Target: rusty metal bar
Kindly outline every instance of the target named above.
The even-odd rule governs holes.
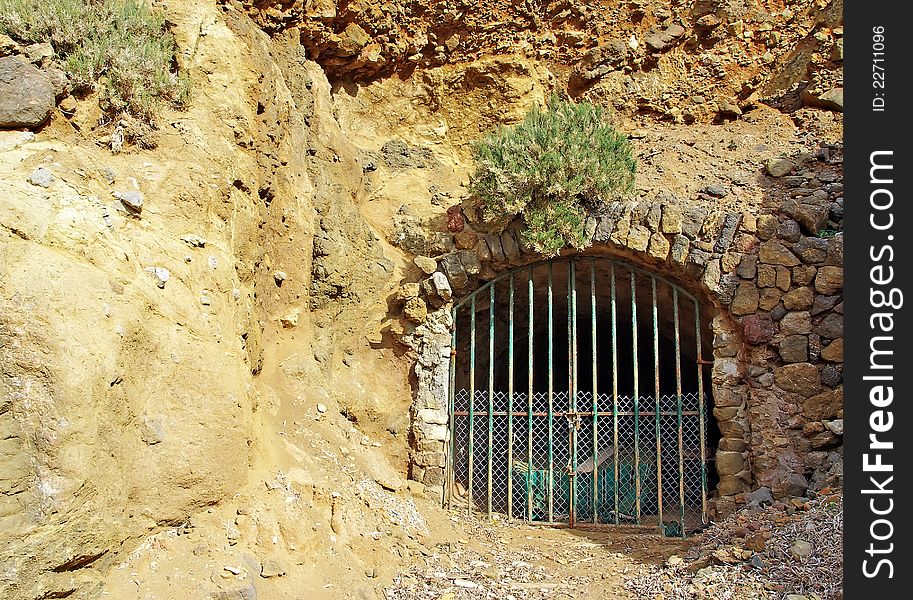
[[[514,368],[514,303],[515,299],[514,278],[513,272],[509,279],[508,350],[508,416],[507,451],[508,455],[507,472],[507,512],[509,520],[513,518],[513,432]]]
[[[475,373],[476,351],[476,304],[475,297],[473,294],[470,304],[470,367],[469,422],[468,457],[468,510],[471,514],[473,502],[473,497],[474,435],[474,415],[475,393]]]
[[[661,459],[662,453],[661,446],[660,401],[661,397],[660,380],[658,311],[656,277],[651,277],[653,329],[654,371],[655,415],[656,458],[657,496],[657,505],[659,528],[661,535],[663,531],[662,506],[662,464]]]
[[[700,320],[700,309],[698,301],[694,299],[695,323],[696,357],[698,400],[700,449],[701,461],[701,488],[702,510],[702,523],[708,523],[707,490],[706,451],[706,424],[703,383],[703,366]]]
[[[685,504],[684,485],[684,459],[683,446],[682,391],[681,356],[678,289],[673,287],[673,306],[676,380],[677,412],[678,455],[679,459],[679,499],[681,536],[685,536],[684,521]]]
[[[447,482],[448,486],[447,495],[447,508],[452,510],[452,499],[454,492],[455,482],[454,480],[455,476],[454,461],[456,444],[455,401],[457,337],[457,319],[458,309],[453,309],[453,318],[449,367],[449,397],[448,401],[449,407],[449,454],[447,459],[448,473]]]

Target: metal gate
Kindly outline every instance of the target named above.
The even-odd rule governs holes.
[[[619,261],[600,258],[560,258],[501,274],[455,305],[450,370],[450,432],[446,484],[447,505],[548,524],[628,524],[654,526],[665,535],[682,536],[707,521],[707,437],[699,302],[693,295],[657,275]]]

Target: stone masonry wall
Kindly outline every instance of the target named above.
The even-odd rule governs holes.
[[[586,223],[591,245],[585,252],[620,257],[671,278],[706,298],[713,336],[711,380],[713,415],[722,435],[714,458],[719,480],[714,503],[718,514],[730,513],[749,491],[764,486],[778,498],[800,495],[836,482],[842,475],[843,252],[841,158],[825,147],[816,155],[771,159],[764,165],[771,207],[757,212],[727,212],[707,207],[713,199],[704,195],[695,206],[662,191],[652,199],[613,203],[605,214]],[[411,477],[442,495],[446,461],[448,386],[452,297],[468,293],[499,272],[542,260],[524,246],[518,222],[499,234],[485,233],[470,205],[449,208],[447,232],[432,231],[406,212],[399,214],[394,242],[416,255],[415,262],[424,275],[420,282],[402,285],[397,298],[402,304],[402,339],[416,354]]]

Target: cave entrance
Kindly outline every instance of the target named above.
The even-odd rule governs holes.
[[[534,523],[644,525],[659,529],[664,535],[683,536],[708,521],[708,490],[716,486],[708,477],[709,454],[719,436],[714,423],[707,423],[710,383],[705,380],[701,348],[709,346],[709,328],[695,296],[659,275],[617,260],[599,257],[558,258],[501,274],[455,305],[450,376],[450,437],[445,494],[448,505],[502,514]]]

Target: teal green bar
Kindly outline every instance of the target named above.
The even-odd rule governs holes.
[[[598,446],[598,389],[597,328],[596,286],[595,265],[595,258],[590,262],[591,327],[592,371],[592,422],[594,466],[592,474],[592,493],[593,523],[598,524]]]
[[[507,492],[508,518],[513,519],[513,443],[514,439],[513,430],[514,395],[514,308],[515,294],[513,272],[509,279],[509,301],[508,364],[508,435],[507,448],[508,454],[507,477]]]
[[[613,398],[613,426],[614,470],[614,518],[615,524],[619,524],[619,457],[618,420],[618,373],[617,330],[616,286],[615,263],[612,260],[610,268],[611,323],[612,347],[612,376]]]
[[[528,381],[527,412],[527,464],[528,472],[531,473],[533,469],[533,405],[534,383],[534,295],[533,268],[530,268],[528,278]],[[527,520],[532,522],[533,516],[531,476],[526,476],[527,487],[526,491],[527,499]]]
[[[553,374],[553,265],[549,262],[548,269],[548,292],[547,296],[548,332],[548,447],[548,521],[553,523],[553,488],[554,484],[553,453]]]
[[[450,385],[449,386],[449,432],[450,438],[449,442],[448,471],[448,485],[447,506],[448,510],[452,508],[452,498],[454,490],[454,463],[456,438],[455,433],[455,385],[457,334],[457,319],[458,309],[453,308],[453,327],[451,339],[451,346],[449,370]]]
[[[568,478],[569,486],[569,516],[570,526],[574,526],[576,518],[576,474],[577,462],[576,451],[578,418],[577,411],[577,376],[578,372],[577,321],[576,265],[573,261],[568,264],[568,284],[569,340],[570,344],[569,353],[570,362],[569,401],[569,407],[573,416],[569,426],[570,466],[571,472]]]
[[[476,352],[476,308],[475,295],[473,295],[470,302],[470,371],[469,418],[468,462],[468,509],[471,513],[473,502],[473,488],[474,440],[474,415],[475,393],[475,374]]]
[[[488,379],[488,410],[487,463],[487,511],[489,518],[492,514],[493,468],[493,430],[494,408],[493,404],[494,384],[494,348],[495,326],[495,285],[490,285],[489,290],[489,357],[488,364],[489,368]]]
[[[630,269],[632,328],[633,403],[634,419],[634,462],[635,484],[635,520],[638,525],[641,519],[641,493],[639,428],[639,381],[638,348],[637,314],[636,299],[636,273],[632,266]]]

